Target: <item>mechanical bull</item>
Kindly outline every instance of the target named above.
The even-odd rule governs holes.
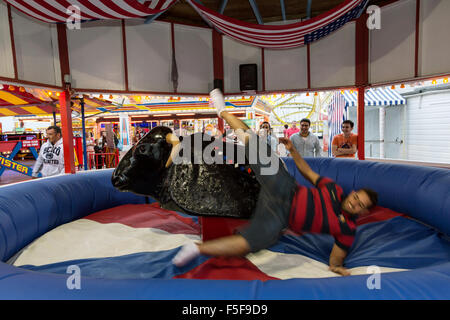
[[[183,137],[177,138],[169,127],[155,127],[128,151],[119,163],[112,176],[112,183],[119,190],[152,197],[160,203],[163,208],[198,216],[211,216],[245,218],[250,218],[255,207],[260,190],[260,186],[251,170],[245,157],[244,146],[231,142],[224,142],[220,139],[216,139],[206,134],[198,133]]]

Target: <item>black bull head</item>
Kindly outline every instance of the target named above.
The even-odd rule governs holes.
[[[155,127],[127,152],[118,165],[112,176],[112,184],[121,191],[127,191],[142,195],[150,196],[159,201],[163,208],[179,211],[192,215],[248,218],[252,215],[259,193],[260,187],[244,156],[243,146],[233,143],[216,140],[208,135],[199,133],[180,138],[185,144],[189,142],[191,148],[186,149],[180,148],[179,156],[189,160],[179,164],[175,159],[173,164],[166,168],[166,164],[173,147],[166,140],[167,134],[172,133],[171,129],[164,127]],[[200,154],[208,152],[209,158],[222,159],[223,163],[206,161]],[[201,141],[200,148],[195,145],[195,141]]]

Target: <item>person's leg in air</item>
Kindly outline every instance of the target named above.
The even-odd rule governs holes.
[[[237,256],[244,256],[251,252],[255,252],[268,247],[276,242],[282,230],[287,227],[290,208],[296,185],[295,180],[286,170],[282,161],[272,152],[266,164],[262,165],[260,161],[259,148],[262,144],[257,135],[252,132],[246,124],[236,117],[226,111],[223,97],[220,91],[216,89],[211,92],[210,96],[219,116],[225,120],[236,133],[239,139],[246,147],[246,158],[251,160],[251,154],[257,162],[249,164],[261,186],[260,192],[254,213],[249,225],[238,234],[207,241],[198,244],[192,243],[185,245],[173,259],[173,263],[178,266],[182,266],[201,254],[207,255],[228,257]],[[275,172],[271,174],[262,174],[263,169],[273,165],[274,161],[278,161]],[[267,149],[271,153],[269,145]]]

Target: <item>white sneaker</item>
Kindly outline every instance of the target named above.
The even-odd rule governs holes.
[[[185,244],[173,259],[172,263],[178,267],[182,267],[193,259],[200,255],[200,252],[198,247],[194,242],[190,242],[186,244]]]
[[[219,117],[222,118],[220,114],[221,114],[221,112],[225,110],[225,103],[223,95],[220,90],[221,89],[215,89],[210,92],[210,103],[211,101],[213,105],[216,110]]]

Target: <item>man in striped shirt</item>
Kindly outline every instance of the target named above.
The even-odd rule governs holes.
[[[208,241],[199,244],[191,243],[184,246],[173,259],[173,263],[177,266],[182,266],[200,254],[215,256],[243,256],[251,252],[255,252],[268,247],[276,243],[283,230],[289,228],[295,232],[311,232],[331,234],[336,240],[331,252],[329,262],[330,270],[341,275],[350,275],[349,271],[344,266],[344,260],[353,242],[356,229],[355,219],[361,214],[365,213],[377,203],[377,194],[369,188],[351,192],[349,196],[344,196],[342,188],[326,177],[321,177],[311,169],[297,151],[291,141],[287,138],[280,138],[280,142],[284,144],[295,162],[298,169],[306,179],[316,187],[310,188],[298,185],[295,179],[289,174],[280,158],[272,159],[280,162],[278,173],[271,175],[261,174],[263,165],[259,163],[250,165],[261,187],[254,213],[248,225],[237,234]],[[211,98],[221,118],[225,119],[238,134],[239,139],[248,147],[250,139],[258,139],[242,121],[224,110],[223,97],[219,91],[214,90],[211,94]]]

